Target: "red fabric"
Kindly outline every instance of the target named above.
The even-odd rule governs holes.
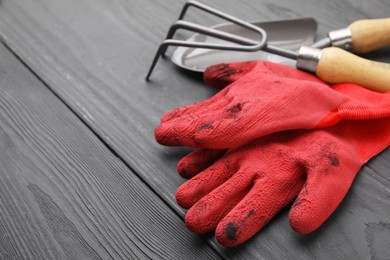
[[[196,174],[204,170],[221,157],[225,154],[226,150],[203,149],[199,149],[191,153],[187,156],[180,160],[177,166],[177,170],[180,176],[187,179],[192,178]]]
[[[344,121],[335,126],[319,130],[300,130],[280,132],[257,139],[237,148],[228,150],[226,154],[220,151],[199,150],[182,159],[179,164],[181,171],[186,172],[187,177],[195,176],[177,189],[176,197],[179,205],[189,209],[184,220],[189,229],[197,233],[206,233],[215,230],[218,242],[225,247],[235,246],[247,240],[260,230],[268,221],[284,207],[294,201],[289,214],[289,222],[294,230],[304,234],[314,231],[325,221],[341,202],[351,185],[358,171],[363,164],[390,144],[390,118],[372,120],[358,121]],[[213,154],[214,158],[203,157],[208,154]],[[199,155],[202,159],[198,160]]]
[[[313,75],[285,66],[262,61],[245,62],[215,65],[208,68],[204,75],[206,83],[219,88],[226,87],[210,99],[191,105],[175,109],[165,114],[155,132],[155,138],[160,144],[173,146],[182,145],[207,148],[222,149],[239,146],[255,138],[283,130],[320,128],[333,125],[343,119],[369,119],[390,116],[390,92],[386,93],[374,92],[353,84],[338,84],[331,88]]]

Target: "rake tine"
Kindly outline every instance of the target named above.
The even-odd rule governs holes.
[[[160,56],[165,54],[166,51],[169,46],[181,46],[199,48],[203,48],[238,51],[257,51],[266,47],[267,39],[267,34],[265,30],[261,28],[244,21],[213,8],[193,0],[189,0],[183,7],[178,21],[171,26],[167,34],[166,40],[161,43],[154,58],[145,80],[149,80],[151,74]],[[185,21],[181,20],[184,16],[190,6],[193,6],[224,19],[237,24],[243,27],[256,32],[262,37],[260,42],[217,30]],[[171,40],[177,29],[184,29],[200,33],[231,42],[247,46],[222,45],[220,44],[190,43],[185,41]]]
[[[240,46],[216,44],[196,42],[191,42],[178,40],[174,40],[168,39],[163,42],[159,47],[154,58],[150,68],[146,77],[147,82],[148,81],[153,70],[160,56],[164,55],[163,54],[169,46],[180,46],[194,48],[215,49],[229,51],[239,51],[252,52],[257,51],[262,49],[262,46],[256,45]]]
[[[175,33],[178,29],[183,29],[195,32],[217,38],[227,41],[239,44],[246,45],[261,45],[261,47],[263,47],[265,43],[263,39],[259,42],[243,37],[229,33],[221,31],[193,23],[186,21],[180,20],[176,22],[170,27],[170,28],[168,33],[166,39],[172,39]]]

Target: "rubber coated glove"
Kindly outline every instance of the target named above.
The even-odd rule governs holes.
[[[311,74],[282,65],[263,61],[253,61],[236,63],[215,65],[208,68],[204,75],[205,81],[212,86],[221,87],[228,86],[212,97],[204,101],[170,111],[163,116],[160,125],[156,128],[155,137],[160,144],[172,146],[183,145],[194,147],[221,149],[235,147],[254,139],[271,133],[293,129],[306,129],[319,128],[335,124],[342,119],[369,119],[390,116],[390,92],[380,93],[368,90],[353,84],[339,84],[331,87]]]
[[[335,126],[316,130],[294,130],[281,132],[260,138],[242,146],[227,151],[199,150],[182,159],[178,166],[189,176],[196,175],[178,188],[176,195],[177,203],[188,210],[185,219],[186,224],[191,231],[198,233],[207,233],[215,230],[217,242],[226,247],[235,246],[247,240],[257,232],[284,207],[294,201],[289,213],[289,223],[296,232],[304,234],[314,231],[328,218],[344,198],[361,166],[372,157],[387,147],[390,142],[390,118],[361,121],[344,121]],[[213,163],[212,160],[222,156]]]

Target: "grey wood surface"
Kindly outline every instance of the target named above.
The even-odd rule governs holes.
[[[160,60],[149,84],[143,80],[158,45],[166,34],[168,28],[177,17],[184,1],[170,0],[165,1],[139,0],[2,0],[0,4],[0,38],[107,146],[115,156],[121,158],[132,174],[137,175],[157,196],[179,215],[183,217],[184,211],[177,206],[174,198],[175,190],[183,181],[175,171],[176,162],[190,149],[161,147],[154,141],[153,132],[162,114],[171,108],[188,104],[204,99],[215,93],[197,78],[176,68],[167,60]],[[211,237],[208,243],[228,259],[310,259],[314,258],[323,259],[386,259],[390,254],[390,192],[389,185],[390,151],[386,151],[362,169],[347,197],[332,217],[317,231],[311,235],[301,236],[293,232],[287,222],[287,211],[282,212],[260,233],[243,245],[232,249],[221,249]],[[206,2],[238,17],[249,20],[264,20],[311,16],[317,18],[319,25],[318,36],[324,36],[328,30],[344,27],[356,19],[384,17],[389,16],[390,4],[387,0],[311,1],[295,0],[285,1],[263,0],[233,1],[211,0]],[[197,11],[188,14],[189,20],[208,25],[221,21]],[[389,50],[366,55],[373,59],[390,62]],[[189,247],[190,252],[196,252],[207,246],[198,241]],[[182,224],[182,236],[186,232],[193,237]],[[189,35],[180,31],[178,38]],[[127,200],[125,196],[118,200]]]
[[[118,158],[73,113],[14,56],[0,43],[0,202],[0,259],[136,259],[157,258],[173,259],[220,258],[200,237],[185,231],[183,221]]]

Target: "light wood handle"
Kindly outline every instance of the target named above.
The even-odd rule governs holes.
[[[360,20],[352,23],[348,28],[350,29],[352,36],[352,45],[354,51],[359,53],[363,53],[371,51],[385,46],[390,44],[390,18],[386,18],[384,19],[374,19]]]
[[[358,84],[366,88],[376,91],[383,92],[390,91],[390,64],[382,63],[364,59],[341,49],[334,47],[322,49],[321,57],[316,70],[316,75],[321,79],[329,83],[342,83],[346,82]]]

